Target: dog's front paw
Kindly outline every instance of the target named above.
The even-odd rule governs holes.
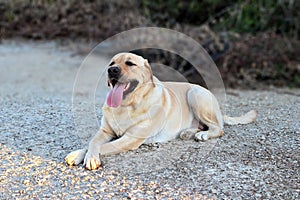
[[[99,168],[101,165],[101,163],[100,159],[99,154],[93,153],[89,151],[86,154],[84,161],[84,165],[86,169],[90,170],[94,170]]]
[[[87,150],[85,149],[81,149],[74,151],[70,153],[65,157],[65,161],[68,165],[72,166],[73,165],[77,165],[83,162]]]

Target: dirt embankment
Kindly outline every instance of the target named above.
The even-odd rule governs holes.
[[[187,34],[202,44],[214,59],[221,72],[225,84],[229,87],[257,88],[272,85],[282,87],[300,87],[300,59],[298,55],[300,54],[300,40],[288,38],[274,32],[260,33],[250,35],[239,35],[238,37],[230,35],[223,41],[224,45],[231,48],[216,48],[217,41],[213,39],[212,34],[208,34],[199,29],[199,25],[186,24],[175,20],[171,15],[155,9],[148,13],[150,10],[145,9],[142,4],[137,1],[132,0],[118,1],[79,1],[72,0],[50,1],[44,0],[26,1],[11,0],[11,1],[0,1],[0,27],[1,39],[19,37],[38,40],[51,39],[71,40],[72,41],[83,40],[96,44],[113,35],[132,28],[150,26],[161,26],[171,28]],[[200,77],[196,75],[187,79],[195,83]],[[160,56],[154,55],[153,60],[157,57],[163,57],[164,53],[158,53]],[[220,39],[221,33],[215,32],[215,36]],[[160,62],[167,64],[166,59],[162,58]],[[189,69],[189,65],[187,62],[185,68]],[[182,63],[179,59],[176,63]],[[143,56],[149,57],[147,53]]]

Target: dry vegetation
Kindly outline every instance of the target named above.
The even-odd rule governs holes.
[[[101,1],[85,0],[79,2],[75,0],[1,0],[0,5],[0,29],[1,39],[19,37],[33,39],[68,39],[74,41],[80,39],[96,43],[122,31],[137,27],[154,26],[160,26],[174,29],[186,33],[203,44],[207,43],[206,39],[201,36],[202,32],[198,27],[205,22],[215,30],[216,35],[220,36],[219,31],[234,32],[235,37],[229,37],[227,41],[230,46],[229,50],[219,49],[215,52],[211,50],[209,45],[204,45],[217,63],[227,86],[235,86],[253,88],[269,85],[295,87],[300,87],[299,68],[300,58],[296,56],[300,54],[299,27],[299,13],[300,5],[299,1],[283,1],[279,0],[263,1],[259,0],[249,1],[231,1],[211,0],[195,1],[170,0],[164,1],[158,0],[150,1],[146,0],[142,1],[131,0],[117,1],[111,1],[105,0]],[[188,77],[194,83],[197,77]]]

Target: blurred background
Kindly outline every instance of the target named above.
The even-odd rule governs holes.
[[[72,0],[0,0],[0,41],[20,39],[49,41],[54,40],[62,44],[74,44],[78,53],[86,54],[98,43],[115,34],[132,28],[154,26],[169,28],[186,34],[201,43],[214,60],[220,71],[226,87],[251,89],[275,87],[283,87],[294,88],[300,86],[300,0],[294,0],[230,0],[226,1],[220,0],[193,0],[189,1],[179,0],[125,0],[121,1],[113,0],[84,0],[80,1]],[[192,82],[201,82],[201,77],[193,71],[192,66],[181,58],[168,52],[162,52],[158,50],[149,49],[135,51],[153,62],[159,62],[173,67],[177,70],[184,72],[188,80]]]

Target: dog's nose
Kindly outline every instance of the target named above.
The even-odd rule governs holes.
[[[120,69],[120,68],[116,66],[113,66],[108,68],[108,73],[111,75],[119,75],[121,70]]]

